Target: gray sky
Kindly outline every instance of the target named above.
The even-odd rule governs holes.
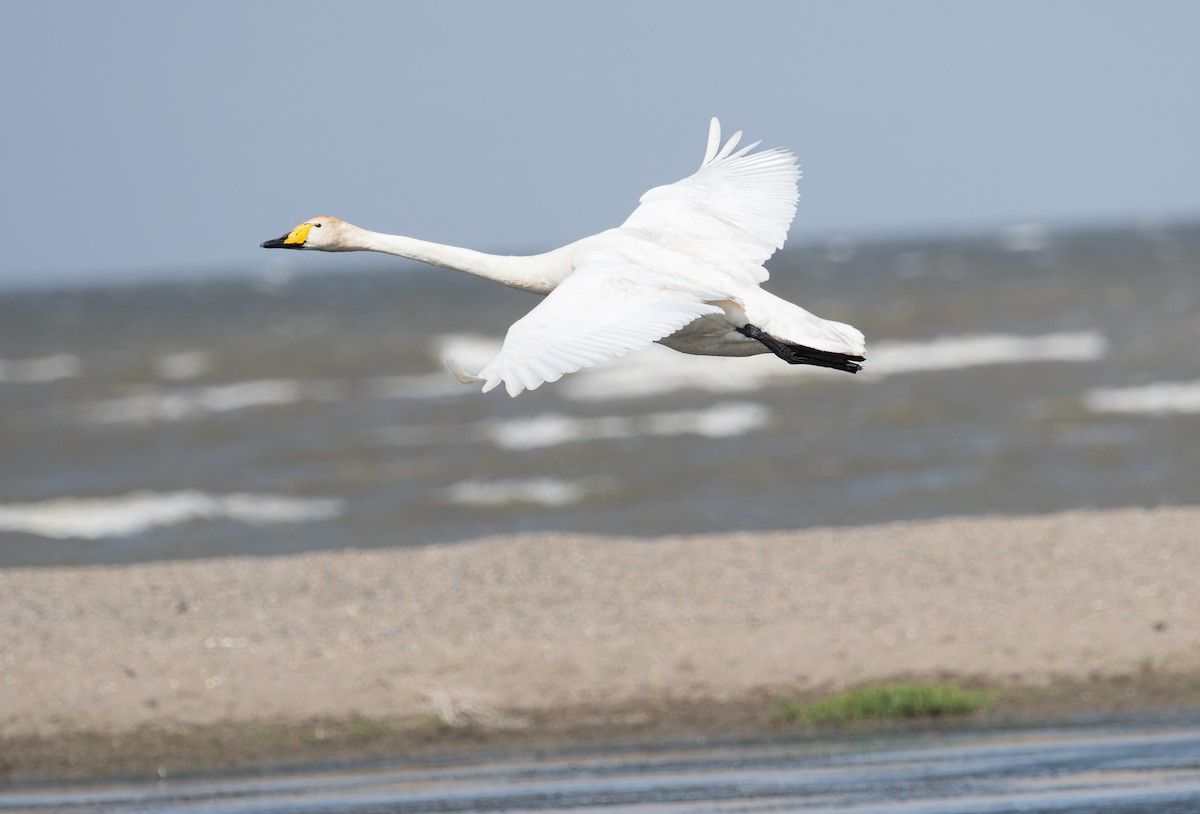
[[[365,227],[500,252],[541,251],[620,223],[645,189],[690,174],[703,156],[708,118],[798,153],[806,173],[792,240],[997,227],[1018,222],[1158,221],[1200,215],[1199,2],[304,2],[9,2],[0,24],[0,214],[5,225],[0,284],[264,270],[273,264],[328,265],[327,256],[262,251],[257,244],[316,214],[335,214]]]

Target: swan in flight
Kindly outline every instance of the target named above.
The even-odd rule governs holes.
[[[470,273],[510,287],[544,295],[545,299],[510,327],[499,353],[474,375],[447,359],[446,366],[463,383],[482,382],[484,393],[503,383],[511,396],[656,342],[686,354],[739,357],[772,352],[788,363],[813,365],[856,373],[865,359],[864,334],[850,325],[821,318],[760,288],[769,276],[763,264],[783,243],[796,211],[800,173],[794,155],[780,148],[752,152],[761,141],[738,149],[740,130],[721,147],[719,122],[711,120],[706,153],[698,171],[683,180],[647,191],[625,223],[550,252],[532,256],[498,256],[401,236],[370,232],[334,217],[320,216],[304,222],[282,237],[261,243],[264,248],[382,252]]]

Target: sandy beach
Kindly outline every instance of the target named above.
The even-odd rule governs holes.
[[[984,517],[805,531],[639,539],[551,534],[499,537],[446,546],[107,566],[1,570],[0,737],[10,739],[238,723],[435,716],[443,722],[514,728],[570,710],[639,710],[692,702],[725,703],[751,697],[812,694],[904,676],[1022,687],[1140,675],[1200,676],[1200,508],[1080,512],[1017,518]]]

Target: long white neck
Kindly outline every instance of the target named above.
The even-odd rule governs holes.
[[[373,232],[357,227],[345,229],[343,251],[371,251],[391,254],[441,267],[466,272],[514,288],[544,295],[554,289],[571,271],[568,247],[543,254],[530,256],[502,256],[396,235]]]

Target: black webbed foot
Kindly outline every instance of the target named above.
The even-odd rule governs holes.
[[[857,372],[863,368],[858,362],[865,361],[865,357],[820,350],[807,346],[783,342],[764,332],[756,326],[749,324],[736,329],[739,333],[761,343],[779,357],[791,364],[804,364],[834,369],[852,373]]]

